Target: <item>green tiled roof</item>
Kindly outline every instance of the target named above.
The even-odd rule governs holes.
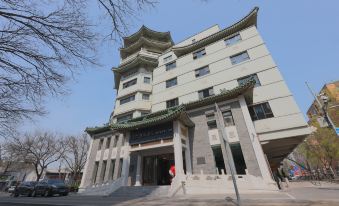
[[[181,120],[188,126],[194,126],[194,124],[189,118],[186,112],[188,110],[194,109],[203,106],[230,99],[235,98],[240,95],[253,88],[255,84],[255,80],[251,79],[245,83],[230,90],[222,91],[220,94],[212,96],[170,108],[153,113],[140,117],[135,118],[130,120],[123,123],[118,123],[108,124],[102,127],[86,128],[86,132],[90,134],[95,134],[111,130],[129,130],[146,127],[159,124],[177,119]]]

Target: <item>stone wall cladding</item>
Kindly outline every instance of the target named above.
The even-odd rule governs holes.
[[[204,111],[200,111],[198,112],[190,113],[189,115],[191,119],[194,123],[195,125],[194,130],[189,132],[190,136],[191,144],[192,162],[193,168],[193,174],[200,174],[201,170],[206,174],[215,174],[216,172],[215,160],[211,146],[209,142],[208,131],[208,127],[206,121],[206,117]],[[197,164],[197,158],[199,157],[204,157],[205,159],[205,164]]]
[[[252,144],[251,138],[249,135],[249,133],[243,116],[242,111],[238,102],[233,102],[231,105],[231,109],[234,120],[235,125],[238,133],[240,143],[243,154],[247,169],[249,173],[250,174],[256,176],[262,176],[256,156]]]

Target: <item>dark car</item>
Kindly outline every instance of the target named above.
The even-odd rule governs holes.
[[[23,182],[17,186],[14,190],[14,192],[13,192],[15,197],[18,197],[20,195],[25,195],[30,196],[34,195],[34,193],[36,182],[30,181],[26,182]]]
[[[33,196],[41,195],[42,196],[52,196],[55,194],[64,195],[62,196],[67,196],[69,192],[69,188],[66,186],[63,180],[55,179],[51,179],[49,180],[44,180],[39,182],[35,185],[35,189],[32,195]]]

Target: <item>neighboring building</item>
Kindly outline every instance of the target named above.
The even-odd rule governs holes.
[[[220,134],[221,129],[225,129],[229,140],[236,168],[238,186],[241,191],[264,189],[275,190],[276,186],[272,180],[271,169],[277,168],[282,160],[311,132],[293,97],[257,30],[257,7],[245,17],[230,27],[221,30],[215,25],[174,45],[169,32],[157,32],[142,26],[138,32],[124,38],[124,47],[120,49],[121,63],[117,68],[113,68],[117,93],[115,107],[109,122],[101,127],[87,128],[86,130],[91,136],[91,145],[80,188],[86,194],[108,194],[122,186],[171,185],[169,189],[170,196],[184,191],[188,194],[209,193],[223,193],[232,189],[232,185],[224,141]],[[217,125],[215,102],[220,107],[225,125]],[[172,181],[168,170],[175,163],[176,175]]]
[[[329,116],[337,127],[339,127],[339,81],[333,81],[335,82],[325,84],[320,91],[317,96],[317,97],[322,104],[323,104],[323,102],[321,98],[320,99],[321,94],[325,94],[329,99],[328,100],[327,111]],[[323,117],[324,117],[323,111],[320,105],[314,100],[312,104],[309,108],[307,112],[307,114],[310,120],[315,119],[317,119],[317,122],[321,128],[329,125]]]

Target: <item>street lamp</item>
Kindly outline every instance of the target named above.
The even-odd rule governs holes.
[[[321,107],[325,118],[328,123],[332,128],[337,135],[338,137],[338,134],[336,132],[336,127],[333,122],[329,115],[328,116],[327,108],[328,110],[329,97],[325,94],[327,93],[321,93],[317,96],[319,96],[323,103],[322,105],[320,102],[318,102]]]

